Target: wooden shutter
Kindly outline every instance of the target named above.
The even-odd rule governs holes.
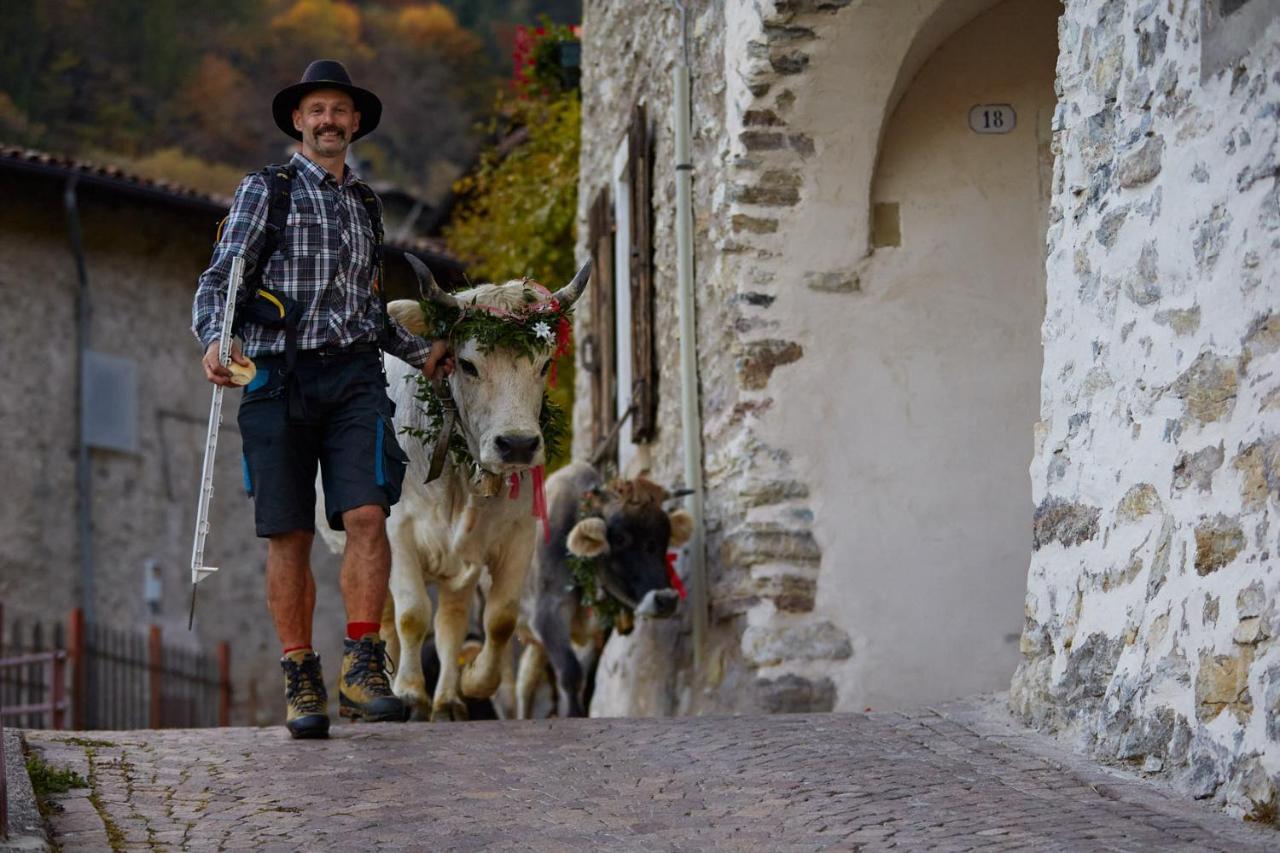
[[[593,272],[590,285],[591,314],[585,343],[583,364],[590,373],[592,414],[591,423],[591,449],[594,453],[610,432],[617,421],[616,356],[614,291],[614,224],[612,206],[608,191],[600,190],[590,208],[588,245],[593,257]],[[617,453],[616,446],[603,458],[601,465],[611,460],[616,468]]]
[[[631,344],[633,389],[620,389],[631,394],[631,399],[636,408],[632,417],[631,430],[632,441],[638,444],[652,441],[656,433],[657,374],[653,327],[654,294],[653,290],[652,205],[652,161],[650,141],[644,106],[638,105],[633,109],[629,134],[629,163],[631,246],[630,271],[631,297]]]

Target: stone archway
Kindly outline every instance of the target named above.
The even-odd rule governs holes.
[[[813,608],[801,614],[765,607],[749,614],[743,651],[772,650],[758,657],[760,678],[794,676],[833,684],[837,708],[889,707],[1006,687],[1017,662],[1033,508],[1028,470],[1038,409],[1045,236],[1052,164],[1048,146],[1060,4],[1051,0],[971,0],[922,2],[870,2],[771,26],[769,34],[792,33],[805,54],[789,64],[785,41],[770,54],[771,69],[805,66],[805,80],[744,78],[771,110],[743,110],[744,121],[784,121],[785,144],[801,155],[790,209],[778,212],[776,255],[746,261],[755,278],[786,282],[768,315],[773,335],[803,348],[802,365],[766,387],[774,408],[749,426],[763,443],[784,450],[809,497],[753,514],[764,523],[788,526],[808,516],[821,567],[785,571],[817,582]],[[1017,120],[1010,133],[982,135],[968,126],[971,106],[1005,104],[999,121]],[[740,136],[760,174],[782,185],[772,152],[749,151],[758,142],[777,143],[745,125]]]
[[[862,704],[881,705],[933,700],[1006,686],[1017,662],[1033,508],[1028,470],[1038,409],[1045,283],[1044,252],[1052,168],[1048,133],[1054,107],[1055,5],[1039,0],[1007,0],[983,12],[936,47],[911,77],[881,135],[880,157],[870,190],[872,255],[862,268],[858,310],[816,332],[822,337],[847,337],[838,359],[850,368],[830,420],[846,426],[837,442],[826,441],[826,458],[841,458],[825,487],[828,502],[849,508],[855,522],[828,520],[825,552],[844,555],[820,581],[820,600],[847,619],[842,625],[860,648],[840,685]]]

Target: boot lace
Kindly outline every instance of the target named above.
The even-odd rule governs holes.
[[[352,650],[355,657],[355,663],[353,667],[358,679],[371,691],[387,694],[391,692],[390,684],[387,674],[387,666],[389,659],[386,654],[384,642],[370,640],[361,640],[356,643]]]
[[[289,659],[283,660],[286,676],[286,698],[301,711],[306,712],[318,711],[323,712],[327,701],[327,697],[320,670],[318,658],[310,657],[299,663]]]

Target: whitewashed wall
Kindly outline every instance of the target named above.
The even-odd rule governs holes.
[[[1277,129],[1280,112],[1280,8],[1269,0],[1250,0],[1231,18],[1214,23],[1215,3],[1082,1],[1069,3],[1060,29],[1059,104],[1053,132],[1056,152],[1041,409],[1032,474],[1037,506],[1022,646],[1025,660],[1012,685],[1014,707],[1035,723],[1076,733],[1096,754],[1171,775],[1198,797],[1214,797],[1237,811],[1275,817],[1280,769],[1280,653],[1276,601],[1280,578],[1276,557],[1280,484],[1280,246]]]

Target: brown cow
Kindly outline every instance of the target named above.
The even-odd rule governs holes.
[[[686,543],[692,532],[692,519],[685,510],[663,511],[668,492],[648,479],[616,480],[605,486],[595,469],[584,463],[571,463],[546,480],[551,535],[549,544],[539,540],[521,599],[520,637],[524,645],[516,685],[517,716],[530,718],[533,695],[548,661],[555,673],[561,715],[585,717],[584,668],[574,647],[590,647],[601,626],[595,609],[583,603],[582,590],[576,586],[571,561],[575,558],[591,561],[599,591],[629,614],[652,618],[669,618],[676,613],[680,595],[670,584],[666,556],[669,549]]]

